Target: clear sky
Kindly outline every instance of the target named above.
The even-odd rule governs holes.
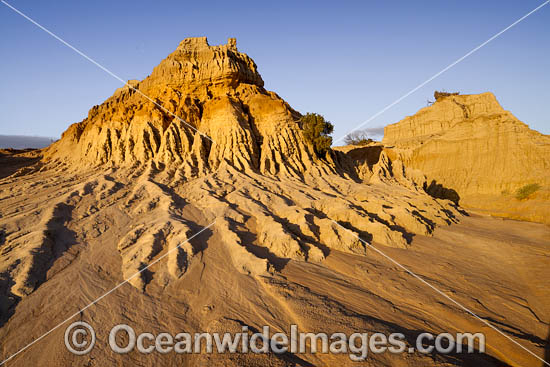
[[[14,6],[124,79],[142,79],[186,37],[207,36],[211,45],[226,43],[227,37],[236,37],[239,50],[256,60],[267,89],[275,91],[300,112],[319,112],[335,124],[335,139],[344,134],[443,68],[542,3],[543,0],[505,1],[501,0],[345,1],[131,1],[51,1],[7,0]],[[0,102],[0,134],[32,135],[58,137],[71,123],[81,121],[91,107],[108,98],[121,83],[0,3]],[[515,27],[371,122],[368,127],[379,127],[395,122],[425,106],[435,90],[458,91],[464,94],[492,91],[503,106],[532,128],[550,135],[550,4]]]

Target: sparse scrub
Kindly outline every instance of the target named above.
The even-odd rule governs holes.
[[[324,156],[329,149],[332,143],[332,137],[328,136],[333,132],[334,127],[331,122],[325,120],[322,115],[315,113],[308,113],[303,116],[301,120],[305,139],[312,144],[315,151],[318,156]]]
[[[453,92],[453,93],[441,91],[435,91],[434,93],[434,97],[436,101],[438,101],[446,97],[451,96],[458,95],[461,93],[459,92]]]
[[[366,130],[358,130],[352,132],[345,137],[344,141],[346,145],[367,145],[373,142],[374,140],[368,137]]]
[[[531,184],[528,184],[520,188],[516,191],[516,199],[521,200],[527,199],[529,196],[539,190],[541,187],[539,184],[535,183]]]

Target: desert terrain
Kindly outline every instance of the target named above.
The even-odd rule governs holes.
[[[223,45],[211,47],[205,37],[186,39],[142,81],[131,80],[100,105],[91,108],[86,119],[68,127],[61,139],[44,149],[30,151],[0,150],[0,354],[2,361],[37,339],[41,339],[6,362],[5,366],[355,366],[541,366],[550,359],[550,193],[550,136],[537,133],[501,107],[493,93],[441,96],[430,106],[386,128],[383,141],[320,150],[307,138],[304,116],[274,92],[267,91],[253,59],[238,50],[235,38]],[[422,333],[482,332],[486,336],[486,353],[465,354],[371,353],[365,361],[353,362],[348,356],[328,353],[207,354],[115,353],[108,348],[109,329],[120,322],[150,333],[238,331],[245,325],[253,332],[268,324],[273,331],[287,331],[293,323],[306,332],[333,332],[403,333],[409,346]],[[92,325],[98,338],[94,349],[82,357],[69,352],[64,343],[65,326],[78,319]],[[387,258],[392,258],[452,299],[441,295]],[[499,330],[492,329],[452,301],[456,301]],[[526,185],[534,189],[519,196]]]

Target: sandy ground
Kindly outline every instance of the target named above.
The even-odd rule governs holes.
[[[40,158],[39,152],[31,150],[0,149],[0,179],[7,177],[15,173],[20,169],[28,166],[32,164],[37,162]]]
[[[186,262],[186,269],[174,279],[168,277],[172,270],[169,256],[149,269],[150,280],[124,285],[8,362],[6,366],[155,366],[196,366],[209,365],[232,366],[453,366],[542,366],[541,362],[372,250],[363,255],[329,249],[324,260],[315,263],[288,259],[274,259],[270,271],[254,275],[236,269],[226,233],[214,227],[190,241],[192,258]],[[121,239],[134,229],[137,220],[153,224],[166,209],[161,205],[142,212],[143,199],[132,200],[132,188],[110,174],[98,175],[92,172],[76,176],[56,171],[47,171],[18,178],[7,178],[0,182],[0,251],[6,257],[18,254],[13,233],[32,237],[44,213],[49,213],[46,231],[50,239],[47,259],[32,276],[35,288],[20,287],[14,294],[6,274],[2,274],[0,354],[5,359],[120,283],[131,269],[132,263],[120,249]],[[455,225],[437,227],[432,236],[415,235],[409,248],[394,248],[374,243],[381,250],[542,358],[547,358],[550,327],[550,229],[546,225],[500,219],[471,213]],[[370,354],[365,362],[354,363],[345,355],[315,354],[255,355],[251,354],[215,355],[140,354],[135,351],[125,355],[117,355],[108,348],[109,329],[120,323],[130,324],[137,332],[165,332],[240,331],[244,324],[254,331],[267,324],[275,331],[288,331],[291,324],[297,324],[302,331],[334,333],[373,332],[402,332],[412,346],[417,335],[423,332],[482,332],[486,334],[487,354],[424,355],[420,354]],[[213,221],[215,214],[204,210],[180,193],[171,191],[170,220],[185,223],[187,234],[195,233]],[[75,320],[84,320],[94,327],[97,337],[96,347],[87,356],[76,356],[68,352],[63,342],[66,325]],[[247,220],[240,234],[242,245],[250,249],[258,246],[254,220]],[[153,260],[166,253],[165,246],[154,253]],[[16,224],[20,232],[13,232]]]

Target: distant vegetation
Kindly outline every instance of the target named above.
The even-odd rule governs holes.
[[[328,121],[326,121],[322,115],[314,113],[308,113],[301,118],[301,120],[305,139],[313,145],[315,151],[318,156],[324,156],[329,149],[332,143],[332,137],[328,136],[333,132],[334,127],[332,123]]]
[[[535,184],[528,184],[520,188],[516,191],[516,199],[521,200],[523,200],[527,198],[532,194],[539,190],[542,187],[538,184],[534,183]]]
[[[451,93],[442,91],[435,91],[434,93],[434,97],[436,101],[440,101],[439,100],[449,96],[459,95],[461,93],[459,92],[455,92]]]
[[[441,100],[446,97],[451,96],[459,95],[461,93],[459,92],[451,92],[453,93],[442,91],[434,91],[434,95],[435,101],[433,101],[427,100],[427,106],[430,106],[437,101]]]
[[[374,140],[370,138],[369,138],[368,134],[366,130],[356,130],[347,135],[344,139],[345,144],[348,145],[367,145],[373,142]]]

